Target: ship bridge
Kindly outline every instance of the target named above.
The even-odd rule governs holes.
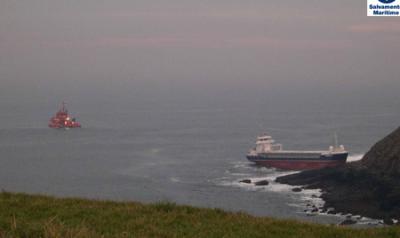
[[[254,149],[254,152],[257,153],[262,153],[274,151],[278,151],[282,150],[282,145],[280,144],[274,144],[275,141],[273,140],[271,136],[269,136],[266,134],[257,137],[256,146]]]

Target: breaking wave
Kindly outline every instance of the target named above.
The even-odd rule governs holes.
[[[219,178],[214,181],[217,186],[223,186],[234,187],[248,191],[266,192],[281,193],[293,198],[293,202],[286,204],[295,208],[300,213],[304,213],[308,216],[313,216],[318,215],[339,217],[343,220],[350,215],[354,219],[355,219],[358,225],[378,225],[380,221],[369,218],[348,214],[329,214],[325,211],[321,210],[325,203],[321,196],[323,192],[319,189],[302,189],[298,192],[293,191],[294,188],[301,188],[301,186],[293,186],[285,184],[276,183],[276,178],[291,174],[299,173],[301,171],[284,171],[273,168],[259,167],[247,162],[238,162],[232,163],[229,169],[225,170],[224,176]],[[363,154],[355,154],[348,157],[349,162],[360,160],[363,156]],[[269,184],[265,186],[258,186],[254,183],[267,180]],[[247,179],[251,181],[249,184],[243,181]],[[317,208],[316,212],[312,211]]]
[[[347,162],[352,162],[361,160],[363,158],[364,154],[352,154],[354,155],[349,155],[347,159]]]

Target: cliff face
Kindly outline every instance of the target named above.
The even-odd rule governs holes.
[[[350,213],[376,218],[400,218],[400,127],[393,132],[375,144],[367,153],[360,162],[349,163],[340,167],[306,171],[299,173],[278,178],[277,182],[295,185],[302,185],[306,188],[320,188],[324,192],[322,197],[325,201],[325,208],[330,207],[334,207],[337,212]]]
[[[400,126],[399,128],[375,144],[367,153],[360,162],[360,164],[369,170],[384,175],[400,175]]]

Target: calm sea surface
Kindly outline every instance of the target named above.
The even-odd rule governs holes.
[[[350,106],[313,104],[309,105],[265,105],[261,102],[244,104],[227,103],[226,105],[209,103],[176,103],[166,102],[145,104],[138,107],[125,102],[123,107],[116,102],[112,104],[91,105],[78,103],[69,103],[70,112],[83,124],[83,129],[69,130],[47,129],[47,121],[57,109],[57,103],[44,105],[36,104],[1,104],[0,133],[0,188],[9,191],[46,194],[67,197],[84,197],[100,199],[130,200],[148,203],[162,201],[167,201],[204,207],[215,207],[233,211],[243,211],[254,215],[301,219],[325,223],[337,223],[344,217],[328,215],[308,216],[303,210],[310,201],[317,204],[323,202],[313,197],[318,191],[291,192],[292,187],[273,183],[274,178],[286,172],[252,166],[245,158],[246,151],[252,146],[258,134],[267,132],[287,149],[326,149],[332,142],[332,133],[337,132],[340,141],[351,153],[350,159],[360,158],[375,142],[400,125],[400,108],[395,105],[384,107],[380,105],[363,104]],[[265,187],[242,184],[237,181],[248,178],[255,180],[267,179],[272,183]]]

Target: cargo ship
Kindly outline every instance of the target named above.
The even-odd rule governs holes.
[[[81,124],[77,122],[75,118],[70,117],[70,115],[69,115],[64,102],[63,101],[61,109],[56,113],[56,115],[51,118],[48,125],[51,128],[66,128],[64,129],[73,128],[80,128],[81,126]]]
[[[272,167],[285,170],[303,170],[318,169],[326,167],[335,167],[346,163],[348,154],[343,145],[338,146],[336,136],[335,134],[335,146],[330,146],[328,150],[324,151],[311,151],[289,150],[283,150],[282,144],[275,144],[275,142],[270,135],[264,134],[264,135],[257,137],[256,146],[250,150],[246,157],[250,161],[255,163],[255,164],[267,167]]]

